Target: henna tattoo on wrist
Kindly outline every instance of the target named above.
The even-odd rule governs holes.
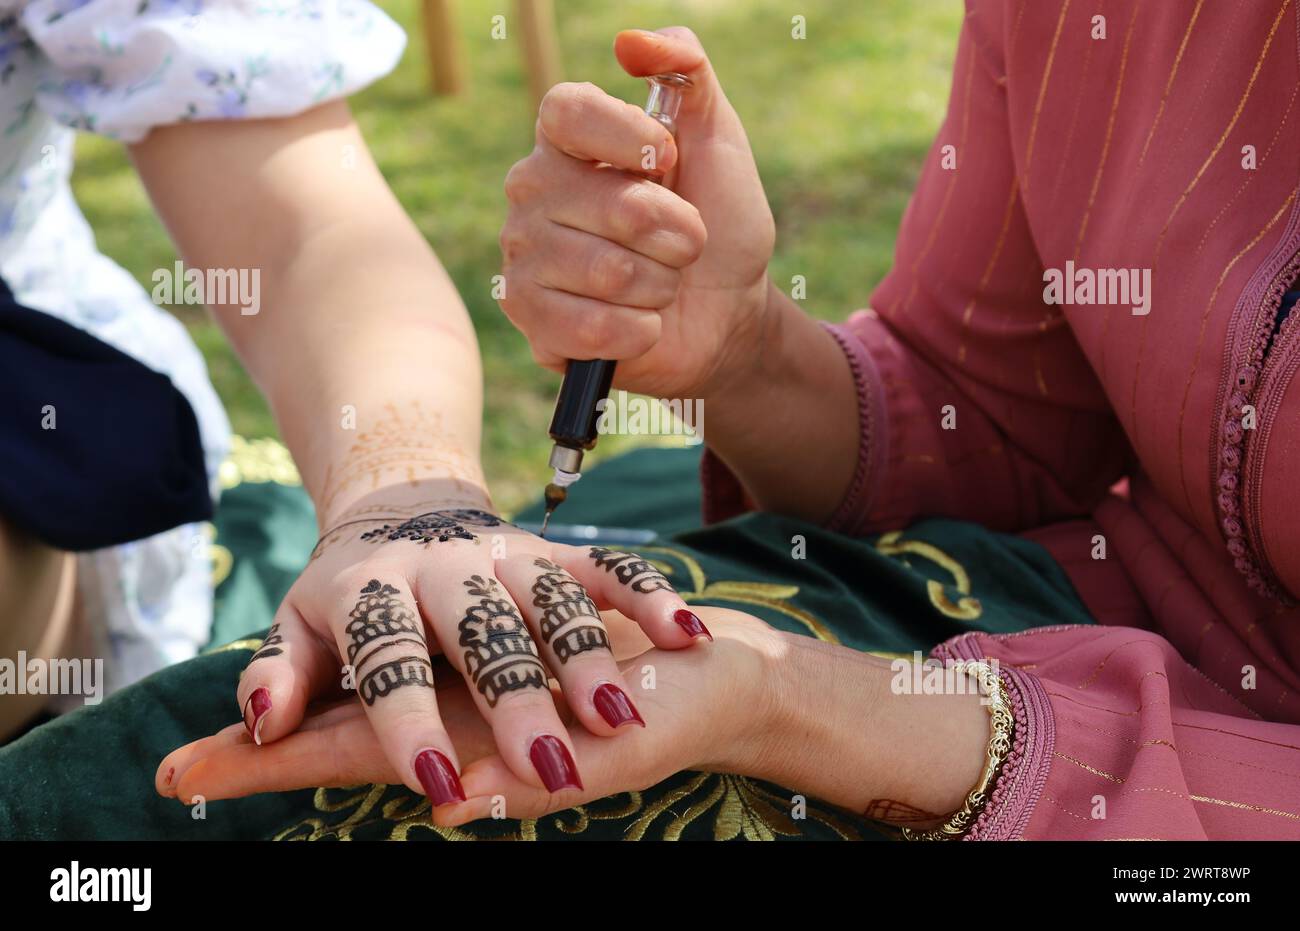
[[[370,525],[394,523],[400,524],[413,518],[433,512],[448,512],[458,509],[451,505],[461,503],[441,498],[402,505],[384,503],[355,506],[341,513],[330,527],[320,535],[310,556],[310,561],[317,559],[327,550],[340,543],[357,539],[354,535],[345,531],[359,525]],[[482,512],[482,508],[473,507],[473,499],[466,497],[463,502],[467,506],[464,510]],[[497,517],[499,525],[517,529],[512,524]]]
[[[250,659],[249,663],[262,659],[280,655],[284,652],[280,645],[284,642],[283,637],[279,632],[279,624],[277,623],[271,626],[266,637],[258,649]]]
[[[863,813],[865,817],[875,820],[898,824],[921,823],[932,822],[942,820],[942,815],[926,811],[903,802],[889,799],[872,799]]]
[[[402,602],[400,589],[373,579],[360,591],[360,598],[351,612],[345,632],[350,639],[347,649],[347,656],[355,674],[359,675],[358,692],[366,705],[373,705],[376,700],[403,686],[434,687],[432,668],[427,656],[409,655],[385,662],[362,674],[364,668],[380,653],[399,644],[415,645],[427,653],[427,647],[421,622],[415,611]]]
[[[537,648],[516,607],[503,596],[502,588],[495,579],[475,575],[463,583],[471,596],[480,600],[468,608],[458,627],[460,633],[459,645],[466,648],[464,655],[466,671],[473,683],[490,707],[494,707],[505,693],[526,688],[546,688],[547,674],[539,659]]]
[[[385,403],[367,421],[338,463],[331,462],[320,482],[319,513],[333,514],[335,502],[341,498],[354,497],[387,483],[402,481],[413,483],[434,478],[449,477],[460,490],[468,493],[484,484],[476,457],[471,457],[447,441],[440,413],[426,410],[417,400],[405,404]]]
[[[610,648],[608,638],[595,605],[584,588],[573,576],[546,558],[539,557],[533,561],[535,566],[546,571],[532,584],[533,606],[541,610],[540,633],[543,643],[550,644],[560,662],[564,664],[572,657],[587,651]]]
[[[594,560],[596,565],[608,572],[612,571],[620,584],[631,587],[634,591],[644,594],[656,591],[674,591],[673,587],[661,571],[648,561],[637,555],[596,546],[589,549],[589,556]]]
[[[478,538],[468,527],[489,528],[501,526],[505,523],[500,518],[485,511],[474,509],[454,509],[427,512],[408,519],[396,525],[387,524],[361,534],[360,539],[367,541],[393,541],[405,539],[424,544],[435,542],[445,543],[453,539],[462,539],[476,542]]]

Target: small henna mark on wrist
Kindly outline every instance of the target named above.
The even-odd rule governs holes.
[[[480,600],[468,608],[458,627],[460,633],[459,645],[466,648],[464,655],[466,671],[489,707],[494,707],[505,693],[527,688],[546,689],[547,674],[539,659],[537,648],[514,604],[504,597],[501,585],[494,579],[476,575],[463,582],[471,596]]]
[[[405,539],[424,544],[435,542],[446,543],[453,539],[461,539],[477,542],[478,538],[468,527],[489,528],[501,526],[506,523],[496,516],[478,509],[453,509],[449,510],[427,512],[408,519],[396,525],[387,524],[361,534],[360,539],[366,541],[393,541]]]
[[[926,811],[903,802],[889,799],[873,799],[863,812],[864,816],[874,820],[898,824],[933,822],[942,820],[942,815]]]
[[[540,633],[543,642],[550,645],[563,665],[572,657],[591,650],[610,649],[608,638],[595,605],[582,585],[569,573],[548,559],[539,556],[533,561],[536,567],[546,571],[535,580],[532,587],[534,608],[541,609]]]
[[[618,582],[643,595],[656,591],[674,591],[673,587],[661,571],[648,561],[637,555],[625,552],[611,550],[604,547],[592,546],[589,551],[589,557],[594,560],[595,564],[607,572],[613,572]]]

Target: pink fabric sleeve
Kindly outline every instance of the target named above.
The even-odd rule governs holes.
[[[855,476],[829,526],[852,535],[894,529],[928,515],[977,521],[994,529],[1015,531],[1086,514],[1125,469],[1132,455],[1101,388],[1058,308],[1044,304],[1042,267],[1021,202],[1016,156],[1012,152],[999,47],[1002,24],[988,21],[1001,7],[983,4],[966,18],[957,52],[948,114],[930,151],[900,229],[893,268],[872,295],[869,307],[831,330],[847,357],[857,383],[860,441]],[[709,452],[703,470],[706,521],[728,517],[749,506],[733,475]]]
[[[1017,733],[1012,756],[1004,767],[991,800],[969,836],[978,839],[1300,839],[1300,748],[1294,744],[1295,726],[1264,721],[1186,662],[1166,640],[1152,632],[1120,627],[1062,626],[1001,635],[970,633],[951,640],[935,649],[936,659],[997,659],[1017,711]]]

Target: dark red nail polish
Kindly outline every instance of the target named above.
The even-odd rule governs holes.
[[[616,728],[632,723],[645,727],[645,723],[625,692],[612,684],[606,683],[599,686],[593,694],[593,704],[600,715],[610,726]]]
[[[175,767],[170,767],[165,777],[164,784],[166,786],[170,786],[174,777],[175,771]]]
[[[454,767],[446,756],[434,749],[426,749],[418,754],[414,763],[414,771],[431,804],[435,807],[455,802],[466,802],[466,796]]]
[[[713,641],[713,637],[701,620],[693,613],[686,609],[678,609],[673,616],[674,621],[693,639],[702,635]]]
[[[583,785],[568,749],[562,741],[552,735],[541,735],[534,740],[529,751],[529,757],[548,791],[553,792],[571,788],[582,789]]]
[[[257,745],[261,745],[260,731],[266,716],[271,710],[272,705],[269,690],[264,687],[255,690],[249,698],[246,704],[244,714],[244,724]],[[248,717],[250,709],[252,713],[252,721]]]

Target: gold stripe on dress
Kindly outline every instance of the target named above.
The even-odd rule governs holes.
[[[1055,30],[1042,77],[1027,140],[1024,164],[1023,190],[1028,193],[1029,185],[1029,177],[1032,166],[1031,162],[1038,125],[1059,41],[1071,0],[1065,0]]]
[[[1194,26],[1199,16],[1204,0],[1197,0],[1181,42],[1173,64],[1155,117],[1145,142],[1137,164],[1138,169],[1143,164],[1150,145],[1163,114],[1175,79]]]

